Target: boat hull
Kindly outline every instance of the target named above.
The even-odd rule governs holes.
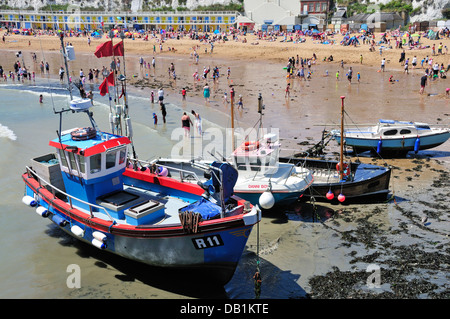
[[[187,231],[180,224],[166,225],[146,225],[134,226],[126,224],[114,224],[110,221],[94,217],[87,213],[74,208],[67,202],[55,196],[45,188],[40,187],[38,182],[25,173],[23,177],[26,187],[26,195],[36,198],[39,206],[46,208],[48,212],[47,218],[73,237],[101,249],[128,259],[144,263],[152,266],[177,269],[188,269],[204,271],[211,274],[211,280],[220,284],[224,284],[232,278],[254,224],[260,219],[260,213],[254,219],[249,215],[244,218],[236,216],[226,217],[218,221],[210,220],[200,222],[195,233]],[[73,233],[73,226],[77,226],[83,230],[82,235]],[[100,241],[95,241],[99,232],[104,238]]]
[[[271,192],[274,198],[274,200],[277,206],[286,206],[291,204],[300,199],[304,193],[306,188],[300,191],[286,192],[281,192],[273,191]],[[264,190],[257,192],[247,192],[236,190],[235,193],[238,196],[250,202],[255,205],[259,204],[259,199],[262,194]]]
[[[352,147],[357,151],[375,151],[380,148],[381,153],[405,153],[416,150],[416,144],[417,136],[405,138],[402,137],[398,138],[383,138],[381,141],[381,146],[379,146],[380,139],[376,138],[354,137],[346,136],[344,140],[346,145]],[[417,150],[424,150],[434,148],[446,142],[450,137],[450,132],[442,132],[442,133],[423,136],[419,136],[420,144]],[[340,144],[341,140],[340,136],[335,136],[337,143]]]
[[[304,194],[303,199],[309,199],[313,196],[315,200],[326,201],[331,201],[326,197],[327,193],[331,191],[334,195],[332,201],[337,202],[337,197],[342,193],[345,197],[345,203],[356,201],[375,202],[386,200],[390,192],[389,185],[391,173],[390,169],[385,167],[361,163],[351,163],[350,169],[353,173],[353,179],[351,179],[335,182],[322,182],[319,178],[315,178],[310,188]],[[297,165],[302,165],[313,172],[313,177],[318,170],[334,173],[335,167],[340,162],[336,161],[318,160],[313,159],[280,157],[280,161],[293,163]]]

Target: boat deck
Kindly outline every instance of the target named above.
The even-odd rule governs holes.
[[[166,225],[171,224],[180,224],[180,220],[178,210],[190,204],[188,202],[180,199],[176,197],[166,196],[162,196],[159,193],[130,186],[126,186],[124,190],[131,193],[140,195],[142,200],[152,200],[164,204],[165,209],[164,213],[164,218],[160,219],[155,222],[150,224]],[[94,212],[94,217],[101,218],[107,220],[111,220],[111,218],[102,212]],[[125,218],[113,218],[117,224],[127,224]]]

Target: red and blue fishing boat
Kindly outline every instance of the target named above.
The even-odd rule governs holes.
[[[237,178],[237,171],[226,163],[214,168],[217,173],[203,192],[199,192],[197,187],[166,177],[161,176],[145,182],[145,188],[141,187],[138,178],[132,186],[124,184],[124,172],[130,164],[128,154],[132,148],[131,137],[101,131],[93,119],[90,99],[73,99],[69,108],[56,111],[60,116],[60,127],[56,138],[48,142],[53,151],[34,158],[22,176],[25,186],[23,202],[34,209],[38,215],[54,223],[68,234],[99,249],[133,260],[155,266],[176,269],[195,269],[201,271],[204,280],[226,283],[232,278],[253,227],[262,218],[259,208],[235,196],[232,191]],[[62,131],[62,114],[85,113],[89,120],[88,124]],[[225,175],[227,179],[219,179]]]

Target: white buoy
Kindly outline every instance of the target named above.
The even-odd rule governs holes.
[[[259,199],[259,203],[262,208],[265,209],[269,209],[273,207],[275,203],[275,199],[269,188],[262,193]]]
[[[84,237],[84,230],[80,227],[76,225],[73,225],[71,228],[71,232],[77,236],[80,237]]]
[[[48,215],[48,209],[42,206],[40,206],[36,208],[36,213],[41,216],[43,217],[47,217]]]
[[[106,244],[101,241],[100,241],[95,238],[92,240],[92,244],[96,247],[100,249],[104,249],[106,248]]]
[[[100,232],[96,231],[95,230],[92,234],[94,238],[98,240],[98,241],[105,242],[106,242],[107,238],[108,237],[104,234]]]
[[[27,195],[23,197],[22,200],[23,203],[29,206],[34,207],[38,204],[37,203],[35,199],[32,197]]]

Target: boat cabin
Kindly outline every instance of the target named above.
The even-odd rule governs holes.
[[[127,156],[127,146],[132,142],[127,138],[103,132],[98,132],[92,128],[75,128],[61,133],[61,137],[50,141],[49,145],[55,148],[61,171],[66,191],[87,202],[94,203],[97,197],[119,190],[122,190],[123,186],[122,175],[125,169]]]
[[[380,120],[378,127],[378,132],[380,136],[392,137],[395,136],[415,135],[419,134],[421,130],[429,130],[431,129],[429,125],[425,123],[417,123],[401,121],[389,120]]]
[[[260,172],[269,175],[274,174],[278,169],[278,161],[280,149],[280,144],[278,140],[278,136],[275,134],[265,134],[261,141],[246,141],[239,146],[232,154],[232,158],[235,165],[239,172],[245,171],[250,172]]]

